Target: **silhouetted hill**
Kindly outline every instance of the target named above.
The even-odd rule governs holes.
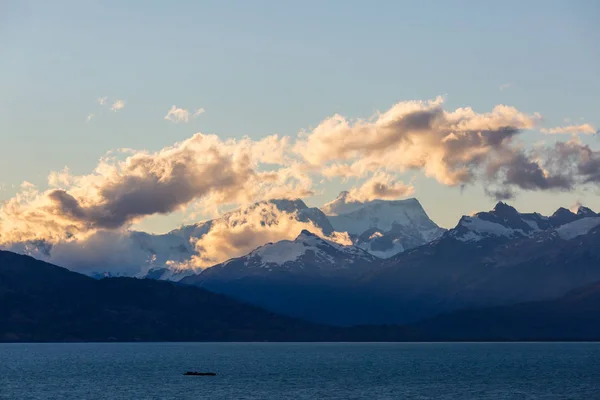
[[[164,281],[128,278],[111,278],[96,280],[26,256],[0,251],[0,341],[36,341],[53,342],[76,341],[436,341],[547,340],[600,340],[600,282],[570,292],[560,299],[481,309],[465,310],[443,315],[406,326],[360,326],[348,328],[330,327],[274,314],[201,288]],[[347,312],[351,312],[357,305],[347,305]]]
[[[440,316],[411,325],[411,331],[424,340],[458,340],[465,341],[472,340],[479,341],[510,340],[533,341],[574,340],[583,341],[588,340],[593,341],[600,340],[600,282],[570,292],[560,299],[536,302],[524,303],[508,306],[468,310],[464,310]]]
[[[127,278],[115,278],[96,280],[32,258],[0,250],[0,341],[201,341],[324,340],[332,338],[333,329],[274,314],[198,287],[180,286],[170,282]]]

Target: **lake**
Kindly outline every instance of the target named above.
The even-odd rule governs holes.
[[[0,399],[286,399],[495,399],[600,399],[600,344],[594,343],[130,343],[87,344],[0,344]],[[212,377],[182,376],[188,370],[213,371],[219,375]]]

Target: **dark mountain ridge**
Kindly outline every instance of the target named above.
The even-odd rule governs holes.
[[[274,314],[197,287],[178,285],[170,282],[128,278],[111,278],[98,280],[28,257],[0,250],[0,341],[207,341],[320,340],[334,337],[333,329]]]
[[[0,251],[0,342],[149,341],[389,341],[542,340],[600,340],[600,282],[571,291],[559,299],[483,309],[464,310],[403,326],[359,326],[348,328],[328,327],[276,315],[262,310],[198,288],[167,282],[129,278],[109,278],[97,280],[28,257]]]

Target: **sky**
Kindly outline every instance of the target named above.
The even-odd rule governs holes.
[[[500,197],[524,212],[552,213],[556,208],[581,203],[600,212],[598,159],[600,116],[600,4],[595,1],[529,1],[525,2],[417,1],[56,1],[3,0],[0,4],[0,201],[6,201],[0,221],[22,218],[51,225],[47,230],[132,227],[152,232],[165,232],[184,223],[213,216],[217,205],[225,208],[270,196],[299,193],[310,206],[319,206],[335,198],[340,191],[354,188],[356,197],[366,200],[381,192],[385,198],[417,197],[433,221],[446,228],[454,227],[461,215],[491,209]],[[469,134],[488,127],[497,138],[501,122],[515,129],[497,142],[484,136],[483,142],[444,146],[450,131]],[[184,171],[193,181],[166,181],[155,173],[160,169],[188,156],[191,164],[205,157],[210,167]],[[404,120],[412,112],[434,116],[436,127],[423,129]],[[106,204],[134,187],[144,187],[139,193],[127,193],[136,203]],[[264,139],[276,134],[278,139],[290,138],[287,144],[266,143]],[[562,163],[568,148],[554,148],[556,142],[570,145],[568,165]],[[532,162],[539,163],[545,175],[533,177]],[[33,229],[22,221],[13,223],[13,231]],[[405,127],[390,133],[389,119]],[[333,173],[333,164],[344,164],[346,173]],[[151,171],[159,184],[145,180],[144,171]],[[425,132],[421,137],[403,129]],[[503,104],[511,110],[493,110]]]

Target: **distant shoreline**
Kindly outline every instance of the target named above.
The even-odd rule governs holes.
[[[225,343],[236,344],[328,344],[396,344],[441,344],[446,343],[467,344],[471,343],[476,344],[511,343],[515,344],[524,343],[600,343],[600,339],[594,340],[566,340],[563,339],[559,340],[442,340],[420,341],[238,341],[141,341],[64,341],[60,342],[54,341],[0,341],[0,345],[5,344],[133,344],[137,343],[142,344],[163,344],[167,343],[180,344],[221,344]]]

